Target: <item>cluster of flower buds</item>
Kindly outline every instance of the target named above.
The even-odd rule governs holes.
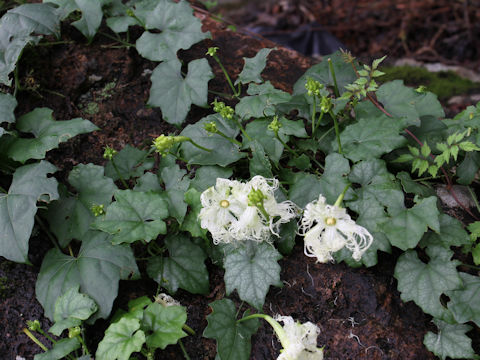
[[[320,96],[320,92],[324,87],[324,85],[310,77],[307,77],[307,81],[305,85],[305,87],[309,96]]]
[[[114,149],[108,146],[106,146],[104,150],[103,158],[107,159],[108,160],[112,160],[112,159],[117,153],[118,152]]]
[[[152,147],[153,147],[155,151],[164,157],[168,154],[170,149],[177,143],[189,140],[190,139],[184,136],[166,136],[162,134],[155,139],[154,139]]]
[[[215,99],[213,103],[212,102],[213,107],[213,110],[217,113],[218,113],[224,118],[231,120],[233,117],[235,111],[234,110],[231,106],[227,106],[224,102],[219,102]]]

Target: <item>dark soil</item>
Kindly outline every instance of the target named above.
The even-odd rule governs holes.
[[[20,65],[22,80],[38,85],[36,90],[19,93],[17,115],[21,115],[39,106],[53,108],[56,119],[87,118],[102,129],[90,134],[78,136],[48,154],[48,159],[60,169],[56,176],[63,182],[72,167],[80,163],[104,164],[103,148],[107,145],[119,150],[128,144],[139,147],[146,146],[155,136],[179,130],[161,121],[160,110],[145,108],[151,83],[145,70],[152,70],[156,64],[143,60],[133,49],[115,48],[117,43],[99,35],[90,46],[74,28],[65,26],[62,37],[75,43],[45,47],[40,47],[27,51]],[[300,243],[295,246],[291,255],[281,260],[283,288],[271,288],[264,307],[265,313],[290,315],[302,322],[309,321],[316,323],[322,330],[317,342],[325,347],[326,359],[434,359],[422,344],[424,335],[430,328],[430,318],[411,302],[405,304],[401,300],[392,275],[397,256],[381,254],[378,266],[367,269],[352,269],[343,264],[318,264],[303,255],[303,247]],[[44,329],[48,329],[50,322],[42,317],[43,309],[35,299],[35,281],[43,256],[50,246],[48,239],[40,229],[35,229],[35,235],[30,244],[30,259],[34,266],[18,265],[0,258],[0,359],[14,359],[19,356],[29,359],[41,351],[22,331],[27,320],[39,318]],[[187,308],[188,316],[187,324],[196,331],[196,335],[182,339],[191,359],[215,359],[215,341],[201,337],[210,310],[208,303],[224,297],[223,270],[208,263],[210,274],[210,296],[198,296],[179,290],[175,297]],[[212,32],[213,40],[208,40],[181,54],[186,61],[202,57],[209,46],[219,46],[222,60],[230,74],[237,74],[243,63],[242,57],[250,57],[263,47],[273,47],[273,44],[226,30],[224,25],[205,18],[205,29]],[[314,61],[293,51],[281,48],[270,55],[266,71],[262,74],[277,87],[289,91],[296,80]],[[277,358],[280,347],[270,327],[263,325],[252,339],[252,359],[259,360]],[[143,281],[122,281],[114,308],[126,307],[128,301],[139,296],[155,294],[158,285],[145,277]],[[94,351],[108,324],[104,319],[87,329],[90,349]],[[229,92],[219,68],[212,62],[216,78],[210,82],[211,90]],[[157,359],[184,359],[179,346],[169,346],[165,351],[157,351]],[[187,121],[193,123],[208,113],[205,109],[194,107]],[[114,84],[113,89],[106,91],[106,84]]]

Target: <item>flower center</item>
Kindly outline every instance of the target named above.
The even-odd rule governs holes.
[[[228,208],[230,204],[228,200],[221,200],[219,204],[220,204],[220,206],[224,208]]]
[[[333,217],[328,217],[327,219],[326,217],[325,223],[330,226],[332,226],[336,224],[336,219]]]

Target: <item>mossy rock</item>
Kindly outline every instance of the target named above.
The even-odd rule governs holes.
[[[405,66],[393,67],[395,66],[386,66],[380,69],[386,74],[378,78],[381,83],[397,79],[403,79],[406,85],[416,87],[422,85],[426,86],[427,90],[436,94],[440,100],[446,100],[456,95],[466,94],[480,90],[480,83],[476,83],[462,77],[461,77],[452,71],[430,72],[426,69],[421,67]]]

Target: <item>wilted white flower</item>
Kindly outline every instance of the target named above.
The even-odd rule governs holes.
[[[323,360],[323,351],[321,348],[317,348],[317,337],[320,331],[316,325],[310,322],[307,322],[303,324],[294,321],[292,317],[288,316],[281,316],[277,315],[275,318],[276,321],[280,321],[284,324],[283,329],[284,333],[280,334],[276,331],[283,348],[280,355],[276,360]]]
[[[277,203],[274,193],[278,186],[278,179],[266,179],[261,176],[256,176],[246,183],[225,179],[218,178],[215,186],[204,191],[201,196],[202,209],[199,215],[201,222],[201,227],[209,230],[212,235],[215,244],[246,240],[261,241],[269,240],[271,233],[278,235],[280,225],[289,221],[296,216],[297,210],[296,205],[289,201]]]
[[[155,297],[155,302],[159,303],[166,307],[173,306],[181,306],[180,302],[176,300],[172,297],[170,295],[163,293],[161,293],[156,296]]]
[[[304,235],[304,251],[306,256],[313,257],[317,257],[317,261],[323,263],[334,259],[331,254],[345,247],[351,251],[353,259],[359,261],[364,252],[369,248],[372,243],[373,239],[372,235],[363,227],[355,223],[347,213],[345,209],[338,206],[340,200],[334,205],[327,205],[324,197],[321,194],[317,200],[307,204],[299,228],[299,233]],[[343,193],[339,199],[343,199]]]

